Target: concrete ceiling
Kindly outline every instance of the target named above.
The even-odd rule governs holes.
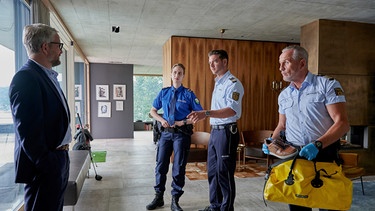
[[[119,63],[135,65],[135,74],[162,74],[162,46],[172,35],[181,36],[231,39],[291,42],[300,42],[300,27],[318,19],[327,19],[370,23],[375,24],[375,0],[370,0],[49,0],[90,62],[95,63]],[[120,33],[112,32],[112,26],[120,26]],[[225,33],[221,34],[220,29],[226,29]]]

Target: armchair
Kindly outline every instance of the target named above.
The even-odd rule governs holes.
[[[257,160],[255,161],[261,160],[265,160],[268,167],[272,158],[273,160],[273,156],[264,154],[262,150],[262,145],[264,141],[265,138],[270,137],[270,135],[274,132],[271,130],[249,130],[247,131],[242,131],[241,133],[241,137],[245,146],[244,148],[243,155],[243,163],[245,163],[246,159],[247,158]]]

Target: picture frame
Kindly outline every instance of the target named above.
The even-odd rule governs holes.
[[[116,111],[123,111],[123,101],[116,101]]]
[[[82,100],[82,85],[77,84],[76,86],[75,84],[74,94],[75,100]]]
[[[126,85],[124,85],[114,84],[113,87],[113,99],[116,100],[126,100]]]
[[[109,86],[107,85],[96,85],[96,100],[109,100]]]
[[[77,113],[81,115],[81,102],[75,102],[75,111],[76,115]]]
[[[98,117],[103,117],[110,118],[111,116],[111,102],[98,102]]]

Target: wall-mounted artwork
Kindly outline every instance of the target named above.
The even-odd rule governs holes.
[[[82,100],[82,85],[75,85],[74,93],[75,99],[76,100]]]
[[[120,85],[114,84],[113,87],[113,99],[116,100],[125,100],[126,98],[126,85]]]
[[[81,109],[80,102],[75,102],[75,111],[76,115],[77,113],[81,115]]]
[[[109,90],[108,85],[96,85],[96,100],[109,100]]]
[[[111,117],[111,102],[98,102],[98,117]]]
[[[123,111],[123,101],[116,101],[116,111]]]

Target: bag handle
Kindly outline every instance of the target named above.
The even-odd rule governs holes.
[[[281,159],[274,163],[269,166],[266,172],[264,185],[263,188],[263,192],[264,194],[266,184],[269,178],[271,172],[274,167],[280,165],[280,164],[293,159],[293,162],[291,168],[291,172],[290,170],[289,175],[291,174],[293,173],[291,173],[296,159],[298,155],[297,153],[294,157],[290,157],[285,159]],[[263,193],[263,200],[266,207],[267,207],[267,204]],[[293,182],[294,184],[294,180],[292,176]],[[289,179],[289,176],[288,177]]]
[[[293,168],[297,159],[297,157],[300,155],[296,154],[293,159],[290,169],[287,179],[284,182],[288,185],[293,185],[294,183],[294,179]]]

